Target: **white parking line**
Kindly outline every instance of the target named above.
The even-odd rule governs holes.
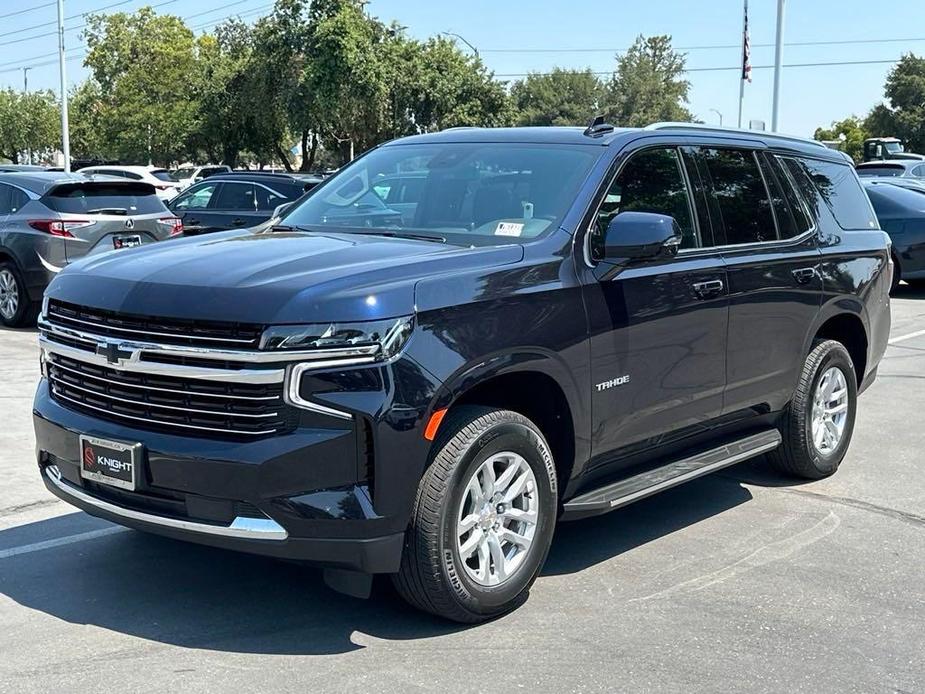
[[[93,539],[129,530],[124,527],[114,526],[69,536],[20,546],[4,550],[0,550],[0,559],[4,559],[20,555],[57,547]]]
[[[901,342],[921,336],[925,336],[925,329],[910,333],[893,338],[888,341],[888,344],[892,345]]]

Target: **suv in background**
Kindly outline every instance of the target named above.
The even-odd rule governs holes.
[[[195,235],[237,228],[254,227],[272,218],[279,206],[291,203],[322,181],[319,177],[301,174],[276,174],[256,172],[233,172],[216,175],[187,189],[167,205],[182,220],[186,235]]]
[[[91,180],[83,175],[51,172],[0,173],[0,324],[16,327],[27,325],[35,320],[44,290],[51,278],[67,264],[87,254],[142,245],[183,233],[180,221],[170,213],[148,183],[112,180]]]
[[[392,574],[399,593],[418,608],[461,622],[479,622],[519,606],[544,564],[557,521],[603,513],[762,453],[789,476],[816,479],[835,473],[851,441],[859,393],[873,381],[890,332],[890,248],[853,168],[841,155],[813,141],[679,123],[621,130],[598,121],[582,128],[457,129],[396,140],[353,161],[290,209],[271,233],[230,232],[86,260],[62,272],[49,287],[40,326],[42,372],[33,407],[39,472],[49,491],[93,515],[169,537],[321,565],[328,584],[354,595],[368,595],[373,573]],[[384,183],[412,170],[421,184],[412,209],[392,210]]]

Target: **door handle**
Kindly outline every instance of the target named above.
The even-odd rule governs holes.
[[[724,287],[723,280],[712,280],[694,283],[692,287],[696,295],[701,299],[707,299],[718,295],[723,291]]]
[[[245,224],[246,220],[242,218],[234,218],[232,221],[232,225],[237,226],[241,226]]]
[[[797,282],[801,284],[807,284],[816,277],[816,267],[806,267],[804,268],[799,268],[792,270],[792,274]]]
[[[184,218],[183,222],[185,226],[198,226],[201,222],[202,221],[198,219],[194,219]]]

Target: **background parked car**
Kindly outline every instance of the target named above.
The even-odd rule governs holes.
[[[196,184],[184,191],[167,205],[171,211],[183,220],[184,234],[193,235],[230,229],[256,226],[271,218],[278,206],[295,200],[322,181],[316,176],[252,172],[233,172],[211,176],[207,181]]]
[[[143,166],[102,165],[86,167],[80,170],[80,174],[91,175],[104,175],[149,183],[156,189],[158,196],[165,200],[169,200],[175,197],[180,191],[180,184],[171,176],[170,172],[162,168],[151,168]]]
[[[181,167],[172,171],[171,174],[172,178],[179,183],[180,191],[211,176],[230,172],[231,168],[226,165],[213,165],[208,165]]]
[[[80,173],[36,172],[0,173],[0,323],[7,326],[23,326],[35,320],[45,286],[62,267],[87,254],[137,246],[165,239],[182,233],[181,221],[169,212],[151,184],[141,181],[106,179],[90,179]]]
[[[858,175],[863,178],[898,178],[909,179],[925,187],[925,162],[914,160],[892,160],[890,161],[874,161],[858,164],[856,168]]]
[[[28,172],[45,171],[47,168],[39,165],[8,164],[0,164],[0,173],[17,172]]]
[[[925,286],[925,189],[915,189],[880,180],[862,181],[876,213],[881,228],[888,233],[892,241],[894,269],[893,289],[903,280],[912,286],[921,287]]]

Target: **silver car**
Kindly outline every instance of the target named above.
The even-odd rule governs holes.
[[[860,178],[897,178],[910,179],[925,188],[925,161],[919,160],[884,160],[860,163],[855,167]]]
[[[42,294],[50,279],[67,264],[87,254],[113,251],[163,240],[182,233],[182,222],[166,208],[153,187],[148,183],[57,172],[20,172],[16,173],[0,173],[0,324],[13,327],[27,325],[34,321],[41,304]]]

